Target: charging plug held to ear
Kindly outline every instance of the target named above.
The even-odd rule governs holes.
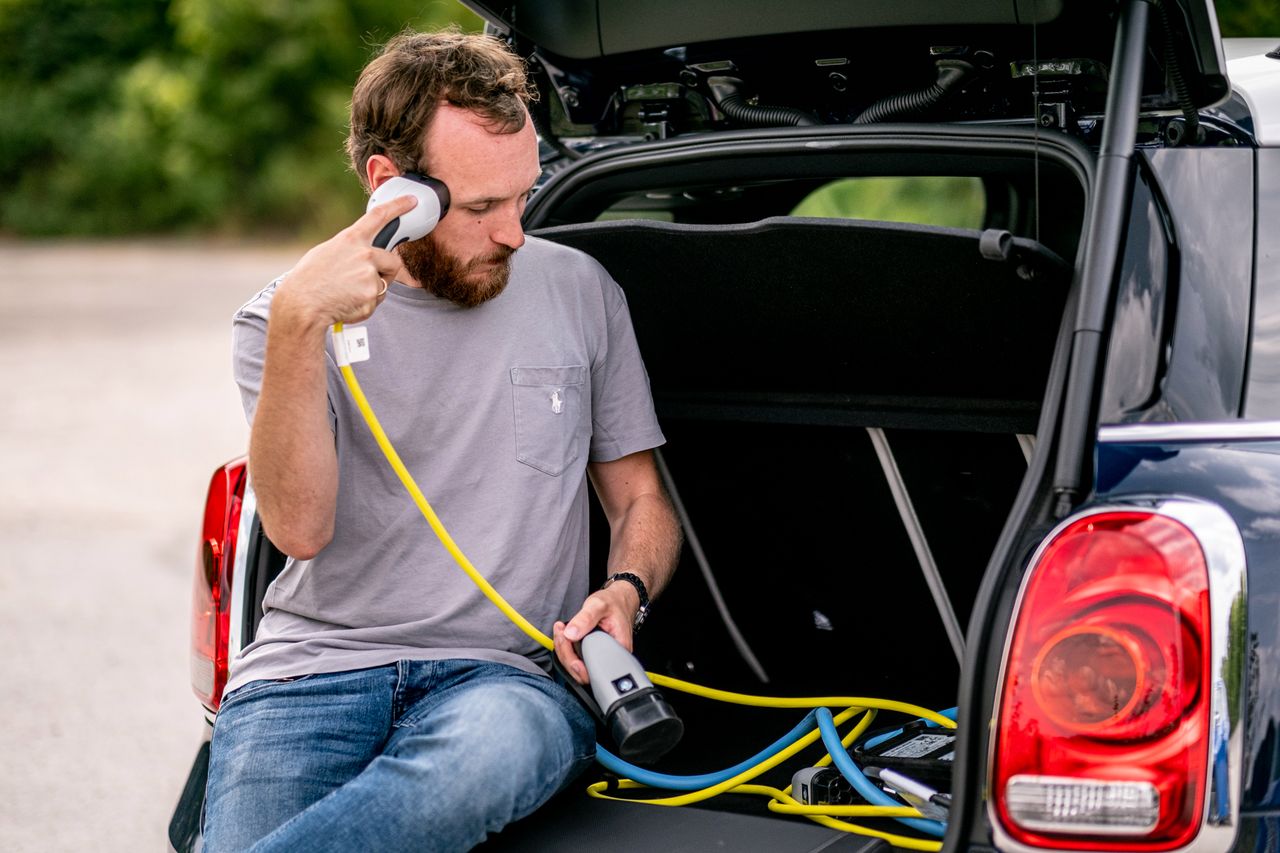
[[[392,250],[404,242],[420,239],[430,233],[447,212],[450,202],[449,190],[444,183],[434,178],[407,172],[402,175],[389,178],[372,193],[366,210],[404,195],[413,195],[419,201],[413,209],[389,222],[376,236],[372,242],[375,247]]]

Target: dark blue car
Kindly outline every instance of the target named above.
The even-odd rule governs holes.
[[[778,795],[742,787],[684,808],[603,800],[655,796],[601,767],[536,814],[485,842],[488,850],[837,851],[894,845],[923,850],[1266,851],[1280,844],[1280,84],[1280,40],[1223,45],[1209,0],[902,0],[699,3],[673,0],[467,0],[531,65],[546,179],[527,207],[526,229],[595,255],[625,289],[666,437],[661,466],[687,532],[683,565],[638,637],[637,653],[652,673],[751,696],[811,698],[837,712],[863,696],[948,712],[956,727],[885,711],[843,747],[815,743],[752,780]],[[265,591],[285,559],[261,533],[243,459],[214,474],[197,565],[192,680],[211,723],[234,655],[253,637]],[[667,775],[708,774],[768,751],[806,712],[713,701],[663,688],[685,723],[685,740],[654,769]],[[208,746],[205,739],[169,830],[175,850],[197,850]],[[880,798],[919,809],[910,823],[848,814],[848,807]],[[836,770],[813,771],[837,752]]]

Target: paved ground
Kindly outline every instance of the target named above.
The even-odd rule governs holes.
[[[202,718],[188,685],[188,624],[196,542],[207,479],[216,465],[244,451],[247,435],[229,369],[229,319],[234,309],[301,254],[299,249],[269,250],[206,244],[0,243],[0,363],[3,367],[0,431],[0,793],[0,851],[130,850],[165,850],[165,828],[197,745]]]

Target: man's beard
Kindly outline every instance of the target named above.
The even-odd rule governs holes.
[[[510,272],[510,258],[515,250],[504,246],[487,255],[465,262],[441,249],[430,234],[422,239],[405,243],[399,247],[400,258],[407,272],[428,292],[466,308],[475,307],[498,296],[506,287]]]

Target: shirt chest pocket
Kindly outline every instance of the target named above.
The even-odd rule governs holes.
[[[552,476],[560,476],[584,451],[590,434],[585,396],[587,371],[584,365],[559,367],[515,367],[510,370],[513,393],[516,459],[520,462]]]

